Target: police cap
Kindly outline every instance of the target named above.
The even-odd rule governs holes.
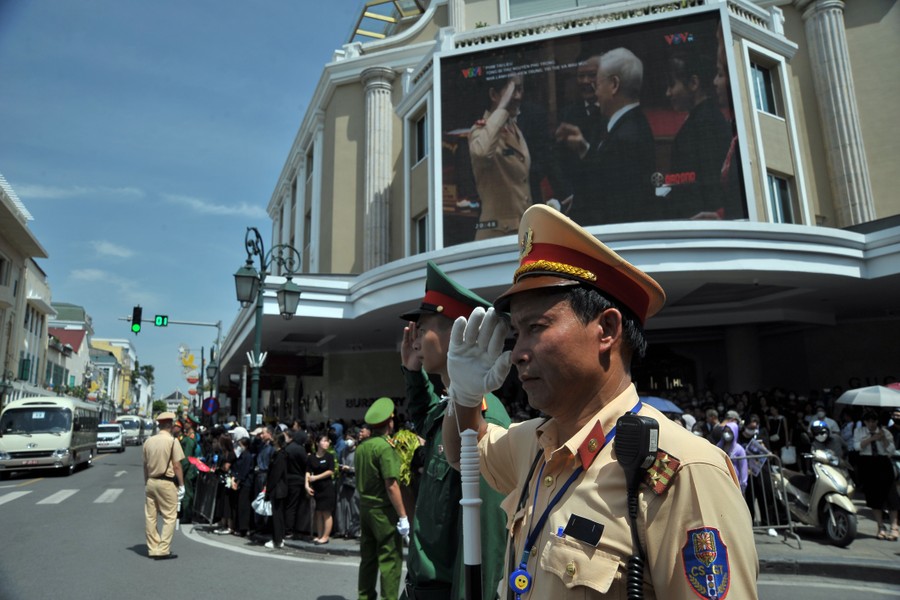
[[[367,411],[364,418],[365,422],[373,427],[378,427],[384,425],[393,416],[394,410],[394,403],[389,397],[381,397],[374,402]]]

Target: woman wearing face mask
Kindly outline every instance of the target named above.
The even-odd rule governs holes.
[[[872,509],[878,527],[877,538],[883,540],[896,541],[900,535],[898,527],[898,510],[900,503],[892,465],[889,458],[895,451],[893,440],[886,428],[880,425],[878,415],[870,410],[863,414],[863,426],[856,429],[854,433],[854,446],[859,451],[858,466],[859,482],[864,493],[867,506]],[[883,509],[889,512],[890,524],[883,523]]]
[[[738,441],[738,424],[734,422],[728,422],[723,425],[721,437],[717,445],[727,454],[731,460],[737,474],[740,483],[742,494],[745,490],[748,482],[748,467],[745,448]]]
[[[359,498],[356,485],[355,459],[356,443],[353,431],[346,436],[344,449],[339,461],[340,480],[337,503],[337,522],[341,524],[342,530],[339,535],[351,539],[358,538],[360,525],[359,514]]]

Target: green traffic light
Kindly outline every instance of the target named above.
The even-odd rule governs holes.
[[[131,330],[135,333],[139,333],[141,330],[141,323],[139,322],[133,322],[131,326]]]

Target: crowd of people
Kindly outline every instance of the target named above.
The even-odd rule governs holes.
[[[672,418],[694,433],[723,448],[732,459],[751,511],[755,500],[752,492],[772,485],[753,470],[764,460],[752,457],[773,454],[789,469],[803,469],[802,455],[819,450],[829,452],[862,492],[876,522],[878,539],[892,541],[900,539],[898,512],[900,501],[892,458],[900,444],[900,407],[889,409],[839,404],[835,402],[843,390],[837,386],[820,393],[814,389],[807,396],[779,389],[718,395],[708,392],[699,398],[680,390],[669,395],[671,400],[685,411],[680,414],[671,413]],[[757,477],[757,484],[747,486],[752,477]]]

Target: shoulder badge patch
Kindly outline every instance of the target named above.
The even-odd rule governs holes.
[[[727,548],[722,540],[718,529],[709,527],[703,527],[688,531],[686,542],[682,550],[685,575],[688,583],[698,596],[703,599],[722,599],[726,598],[730,585],[730,574]]]
[[[680,461],[673,456],[662,450],[658,450],[656,458],[653,464],[648,468],[644,478],[644,482],[656,495],[662,495],[674,480],[680,467]]]

